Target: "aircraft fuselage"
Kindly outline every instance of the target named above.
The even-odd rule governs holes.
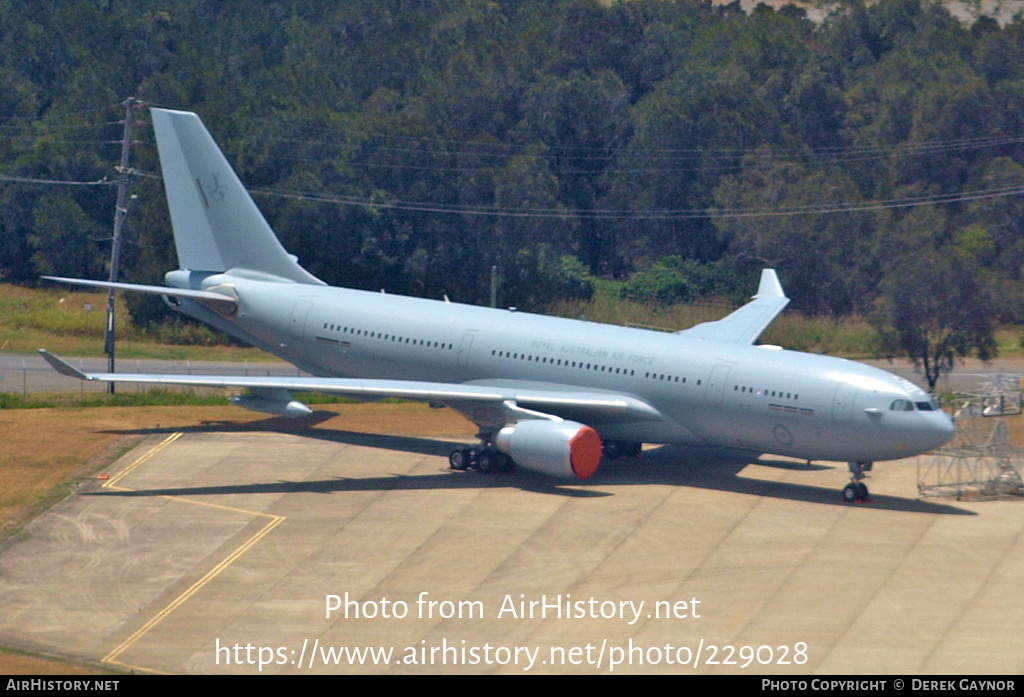
[[[870,461],[903,458],[938,447],[953,434],[952,422],[919,387],[890,373],[849,360],[779,349],[698,339],[683,335],[350,289],[256,280],[229,272],[186,281],[195,288],[230,284],[240,299],[235,314],[221,316],[199,303],[183,299],[178,308],[322,377],[380,378],[495,385],[505,380],[542,388],[632,395],[656,408],[664,418],[631,422],[588,420],[604,440],[714,445],[802,458]],[[489,416],[476,408],[465,415],[486,429]],[[184,288],[186,279],[171,272],[168,284]],[[892,408],[899,401],[917,406],[909,410]]]

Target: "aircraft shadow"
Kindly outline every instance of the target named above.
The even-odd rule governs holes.
[[[454,472],[444,466],[435,474],[410,476],[402,474],[350,479],[341,477],[325,480],[283,481],[210,487],[188,487],[123,491],[101,491],[82,493],[93,496],[188,496],[261,493],[330,493],[352,491],[419,490],[505,487],[572,498],[600,498],[613,495],[608,492],[578,488],[582,482],[566,482],[526,470],[483,476],[475,472]],[[197,426],[106,431],[122,435],[158,435],[178,432],[200,433],[280,432],[298,435],[306,439],[446,458],[455,447],[466,446],[466,442],[410,436],[384,435],[332,429],[315,429],[310,427],[337,416],[334,412],[316,412],[311,416],[298,419],[275,417],[253,422],[205,421]]]
[[[741,476],[742,470],[751,464],[790,470],[811,472],[832,469],[829,465],[777,459],[724,449],[664,446],[646,449],[639,459],[604,459],[596,474],[585,482],[564,482],[542,474],[520,469],[514,472],[485,476],[475,472],[455,472],[443,467],[436,474],[416,475],[394,474],[365,478],[336,478],[296,482],[284,481],[203,487],[182,487],[125,491],[95,491],[81,494],[100,496],[190,496],[265,493],[340,493],[350,491],[419,490],[508,487],[531,492],[575,498],[601,498],[615,494],[590,487],[610,484],[635,486],[662,485],[696,488],[834,506],[864,505],[874,509],[942,515],[978,515],[952,505],[919,499],[873,494],[868,503],[850,504],[842,502],[839,489],[784,482],[765,481]],[[444,457],[461,442],[409,436],[384,435],[310,427],[337,415],[330,412],[317,412],[303,419],[271,418],[256,422],[210,421],[194,427],[161,429],[137,429],[116,432],[126,435],[148,435],[181,431],[187,433],[217,433],[267,431],[295,434],[309,439],[430,456]]]
[[[978,513],[947,504],[913,498],[871,494],[869,502],[852,504],[841,501],[840,489],[785,482],[768,481],[741,476],[741,471],[751,464],[789,470],[810,472],[833,469],[830,465],[775,459],[771,457],[722,449],[675,446],[664,446],[645,450],[641,459],[632,461],[627,460],[605,461],[594,477],[595,483],[638,484],[664,484],[828,505],[845,507],[862,505],[875,509],[917,513],[973,516]]]
[[[104,432],[119,435],[168,435],[176,432],[189,433],[227,433],[268,432],[292,434],[308,439],[367,447],[371,447],[425,455],[447,456],[456,442],[410,436],[385,435],[333,429],[315,429],[311,427],[338,416],[332,412],[315,412],[311,415],[298,419],[277,417],[251,422],[240,422],[221,420],[204,420],[197,426],[116,430],[109,430]]]

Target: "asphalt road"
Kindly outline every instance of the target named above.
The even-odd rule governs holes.
[[[0,392],[27,394],[54,393],[73,393],[83,389],[90,391],[106,391],[106,385],[101,383],[90,383],[82,386],[79,381],[58,374],[37,354],[14,354],[0,353]],[[116,365],[117,372],[138,372],[168,374],[221,374],[247,376],[294,376],[304,374],[292,365],[278,361],[254,362],[238,362],[119,359]],[[107,372],[107,362],[105,357],[78,358],[61,356],[71,364],[87,372]],[[133,392],[140,388],[134,384],[123,388]]]

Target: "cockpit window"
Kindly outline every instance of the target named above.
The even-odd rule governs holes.
[[[900,399],[895,399],[890,406],[890,411],[914,411],[914,403],[908,400]]]
[[[920,402],[916,402],[916,406],[918,410],[925,411],[930,411],[937,410],[938,406],[934,399],[930,401]]]

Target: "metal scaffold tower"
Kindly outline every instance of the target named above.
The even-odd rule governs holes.
[[[962,500],[977,500],[1001,497],[1024,496],[1024,448],[1013,445],[1009,437],[1011,417],[1021,415],[1024,405],[1020,376],[997,375],[978,394],[962,395],[954,401],[954,417],[957,427],[957,436],[951,443],[930,455],[918,457],[918,488],[921,496],[947,496]]]

